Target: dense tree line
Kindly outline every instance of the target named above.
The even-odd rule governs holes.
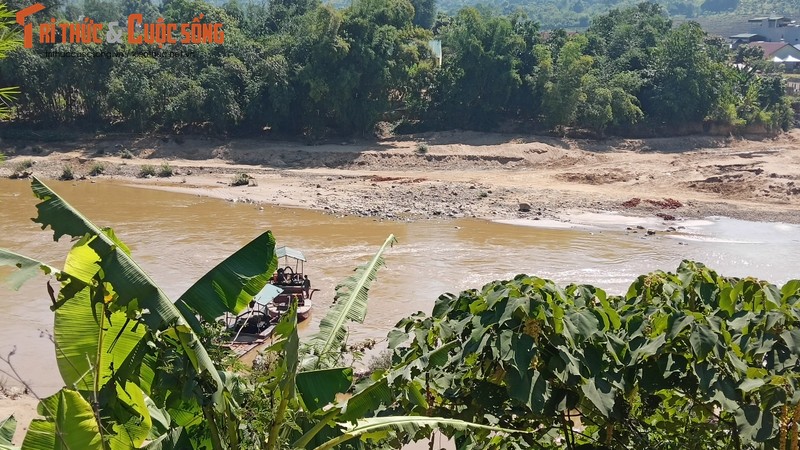
[[[21,87],[15,121],[47,126],[78,125],[92,129],[190,131],[252,134],[272,130],[285,134],[313,138],[334,134],[368,134],[380,120],[423,128],[491,129],[507,123],[537,131],[574,127],[598,133],[630,133],[645,130],[696,130],[709,123],[742,129],[748,126],[775,130],[790,126],[791,114],[779,74],[772,74],[758,52],[732,52],[724,41],[709,36],[694,22],[675,27],[659,5],[645,3],[597,17],[585,33],[571,35],[562,30],[542,34],[537,23],[523,13],[501,16],[466,7],[453,16],[433,16],[431,0],[356,0],[342,11],[314,0],[275,0],[265,5],[230,0],[219,8],[198,0],[167,0],[157,6],[146,0],[86,0],[81,10],[50,5],[64,20],[78,20],[83,14],[98,21],[123,20],[128,13],[139,12],[149,21],[187,22],[202,12],[205,21],[225,23],[225,44],[146,46],[111,44],[55,44],[47,50],[83,52],[84,57],[47,57],[42,46],[16,50],[0,63],[0,85]],[[427,41],[434,38],[443,41],[443,65],[438,68]],[[192,51],[192,56],[167,58],[149,56],[142,51]],[[92,57],[92,51],[123,52],[112,58]]]

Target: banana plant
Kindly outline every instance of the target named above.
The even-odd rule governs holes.
[[[310,339],[310,343],[304,350],[303,360],[301,366],[302,370],[328,369],[338,365],[341,355],[341,346],[347,336],[347,322],[363,323],[367,312],[368,293],[372,283],[376,280],[378,270],[385,264],[383,254],[387,248],[393,246],[397,241],[394,235],[389,235],[381,247],[367,264],[357,267],[354,274],[335,287],[336,295],[332,306],[321,321],[319,331]]]
[[[212,321],[225,312],[238,314],[263,287],[277,266],[274,237],[267,231],[208,272],[173,303],[132,258],[130,250],[110,229],[96,226],[35,177],[31,186],[39,201],[36,222],[53,230],[55,240],[67,235],[75,240],[62,269],[0,248],[0,264],[18,269],[3,277],[14,289],[40,272],[61,284],[58,292],[47,282],[54,313],[54,337],[58,366],[66,387],[39,403],[39,414],[44,418],[33,420],[21,450],[42,450],[72,448],[107,450],[139,448],[157,450],[193,448],[240,449],[242,411],[235,398],[237,376],[218,371],[200,340],[201,321]],[[259,446],[269,449],[286,448],[297,430],[287,425],[290,413],[303,409],[311,420],[292,446],[296,448],[331,448],[358,437],[386,436],[389,429],[407,433],[438,425],[459,429],[472,425],[448,418],[402,416],[368,419],[378,408],[392,403],[386,376],[360,390],[343,405],[334,405],[337,394],[346,392],[353,386],[352,367],[338,367],[338,352],[347,335],[346,323],[364,320],[369,289],[383,263],[382,253],[397,240],[390,235],[371,261],[337,287],[336,305],[325,315],[320,330],[302,350],[297,333],[296,306],[275,326],[275,342],[268,350],[278,362],[262,389],[268,392],[276,409]],[[15,422],[10,418],[0,426],[0,449],[9,448]],[[507,431],[496,427],[475,425],[494,432]]]
[[[194,446],[208,444],[214,449],[237,448],[235,406],[231,393],[231,377],[221,373],[198,338],[199,322],[194,313],[206,319],[224,312],[239,313],[265,284],[276,268],[275,241],[270,232],[262,234],[209,272],[180,297],[177,306],[133,260],[129,249],[110,228],[99,228],[35,177],[32,182],[33,193],[40,201],[35,222],[52,229],[54,241],[68,235],[75,241],[61,270],[35,259],[0,248],[0,264],[18,269],[5,276],[12,288],[17,288],[40,271],[60,283],[58,293],[48,284],[54,315],[54,339],[59,369],[66,387],[55,395],[40,402],[40,412],[45,418],[33,422],[22,449],[76,448],[127,449],[158,442],[161,449],[182,441],[181,430],[188,430]],[[60,432],[77,423],[81,428],[69,433]]]

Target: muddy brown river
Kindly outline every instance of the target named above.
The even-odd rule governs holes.
[[[351,341],[382,339],[398,320],[419,310],[429,312],[438,294],[479,287],[490,280],[510,278],[521,272],[565,282],[577,282],[595,284],[612,293],[622,293],[637,275],[658,269],[673,270],[685,258],[701,261],[728,276],[754,275],[778,283],[800,277],[800,225],[746,222],[719,218],[675,223],[685,228],[673,233],[651,236],[625,231],[639,223],[661,231],[667,227],[659,221],[625,218],[612,215],[576,215],[574,220],[588,226],[574,226],[552,223],[545,228],[535,221],[500,223],[478,220],[384,222],[352,217],[339,218],[312,211],[226,202],[209,198],[125,186],[109,182],[47,183],[98,225],[111,226],[130,247],[136,260],[174,299],[215,264],[265,230],[272,230],[279,244],[301,249],[309,260],[305,267],[316,289],[314,314],[301,328],[304,335],[313,332],[333,296],[333,287],[357,265],[365,262],[392,232],[400,243],[385,253],[386,263],[370,293],[370,306],[366,323],[352,328]],[[52,318],[43,277],[29,283],[17,292],[0,287],[0,353],[6,355],[15,347],[14,366],[41,396],[49,394],[61,387],[52,343],[48,339]],[[0,180],[0,246],[61,266],[70,243],[53,243],[51,231],[43,232],[29,219],[35,216],[35,201],[27,181]]]

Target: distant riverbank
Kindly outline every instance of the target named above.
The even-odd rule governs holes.
[[[182,137],[179,141],[166,137],[111,137],[53,144],[31,142],[17,143],[0,169],[0,177],[26,171],[47,178],[59,178],[68,167],[80,183],[105,178],[140,186],[194,193],[233,201],[300,207],[325,211],[331,214],[365,216],[388,220],[471,217],[494,219],[564,219],[571,212],[619,212],[634,216],[659,217],[665,220],[719,215],[748,220],[800,222],[800,129],[777,137],[757,140],[700,136],[650,139],[620,139],[597,141],[454,131],[395,137],[391,139],[310,146],[291,142],[247,140],[218,140]],[[244,186],[231,186],[236,176]]]

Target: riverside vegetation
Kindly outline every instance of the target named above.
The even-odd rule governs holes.
[[[0,264],[13,268],[3,276],[14,288],[41,271],[49,276],[48,287],[55,317],[53,339],[65,388],[40,402],[39,412],[44,418],[33,421],[22,445],[23,449],[84,448],[88,449],[257,448],[399,448],[402,443],[428,436],[434,426],[455,439],[459,448],[626,449],[797,449],[800,401],[797,366],[800,356],[800,280],[791,280],[781,287],[753,278],[727,278],[700,264],[684,260],[675,273],[656,272],[638,277],[623,296],[611,296],[590,285],[557,286],[551,281],[523,275],[438,299],[429,315],[421,312],[400,321],[388,334],[391,362],[357,383],[342,356],[347,343],[347,321],[364,321],[368,291],[394,238],[390,236],[372,260],[337,287],[337,301],[321,322],[319,332],[304,342],[299,341],[294,308],[277,325],[274,344],[265,351],[265,363],[250,371],[238,366],[214,341],[215,318],[226,312],[239,313],[265,284],[277,265],[271,232],[262,234],[207,273],[174,302],[135,264],[128,248],[110,228],[98,228],[35,177],[31,186],[39,201],[36,222],[53,230],[55,240],[67,235],[75,240],[62,270],[7,250],[0,250]],[[0,448],[9,448],[14,418],[0,422]],[[342,392],[351,394],[347,400],[336,399]]]
[[[379,123],[395,123],[400,131],[461,128],[487,130],[511,125],[529,131],[561,131],[572,127],[598,134],[672,134],[721,127],[726,131],[779,131],[792,125],[792,113],[779,72],[756,50],[730,50],[726,40],[708,35],[694,22],[674,26],[661,6],[645,2],[593,17],[586,33],[567,34],[563,29],[541,34],[539,24],[522,12],[504,16],[469,7],[435,18],[431,0],[355,0],[340,10],[316,0],[276,0],[263,4],[230,0],[217,7],[199,0],[170,0],[156,5],[148,1],[96,0],[62,5],[56,0],[47,0],[48,11],[32,21],[55,16],[74,22],[84,15],[102,23],[123,20],[131,13],[142,13],[146,22],[182,22],[203,12],[206,21],[225,24],[225,43],[192,46],[192,57],[154,58],[140,51],[159,52],[158,46],[58,44],[46,47],[53,51],[78,52],[78,57],[46,57],[41,48],[13,49],[0,64],[0,86],[18,86],[20,93],[11,114],[14,125],[4,130],[5,137],[28,137],[31,127],[45,140],[56,125],[106,131],[149,131],[251,135],[271,133],[304,138],[311,142],[330,135],[350,136],[371,133]],[[430,39],[441,39],[444,55],[439,68],[428,45]],[[120,52],[121,57],[93,58],[93,51]],[[190,50],[186,47],[167,45],[164,50]],[[6,15],[2,27],[13,26],[11,16]],[[26,6],[14,1],[10,8]]]

